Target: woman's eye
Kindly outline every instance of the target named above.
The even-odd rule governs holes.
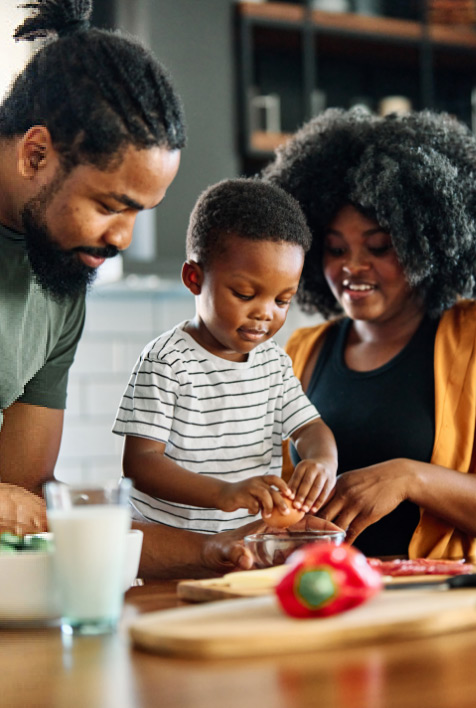
[[[390,244],[387,244],[382,246],[376,247],[369,247],[369,251],[374,255],[382,255],[386,253],[393,248]]]
[[[342,256],[345,252],[343,248],[338,247],[334,247],[327,245],[326,245],[324,249],[326,253],[334,257],[338,257]]]

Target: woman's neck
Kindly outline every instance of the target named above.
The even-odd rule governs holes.
[[[373,322],[358,320],[353,321],[345,347],[344,357],[347,367],[357,371],[370,371],[384,365],[404,349],[419,327],[425,315],[425,311],[421,308],[409,310],[405,310],[399,317],[389,319],[385,321]]]

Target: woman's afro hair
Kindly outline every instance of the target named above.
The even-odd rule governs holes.
[[[459,297],[475,297],[476,290],[476,140],[470,130],[448,114],[438,114],[427,111],[377,117],[360,107],[349,110],[329,109],[310,121],[286,144],[277,150],[274,162],[262,171],[262,178],[284,188],[301,204],[313,236],[312,246],[306,257],[298,298],[303,310],[320,312],[326,317],[339,313],[340,309],[324,278],[322,267],[323,237],[329,224],[344,205],[351,204],[364,214],[373,218],[390,233],[395,250],[408,281],[422,299],[429,314],[436,315],[451,307]]]

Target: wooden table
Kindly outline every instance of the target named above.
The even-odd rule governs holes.
[[[459,632],[431,638],[314,653],[248,660],[198,661],[165,658],[140,651],[130,645],[126,626],[140,613],[178,605],[174,582],[153,582],[127,592],[122,625],[116,634],[96,637],[63,638],[59,629],[0,630],[0,705],[4,708],[138,708],[153,706],[163,708],[328,708],[474,708],[476,704],[476,631]]]

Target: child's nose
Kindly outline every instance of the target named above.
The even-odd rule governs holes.
[[[259,320],[271,320],[273,316],[273,308],[274,302],[272,303],[265,301],[261,302],[254,302],[255,307],[251,315],[252,318]]]

